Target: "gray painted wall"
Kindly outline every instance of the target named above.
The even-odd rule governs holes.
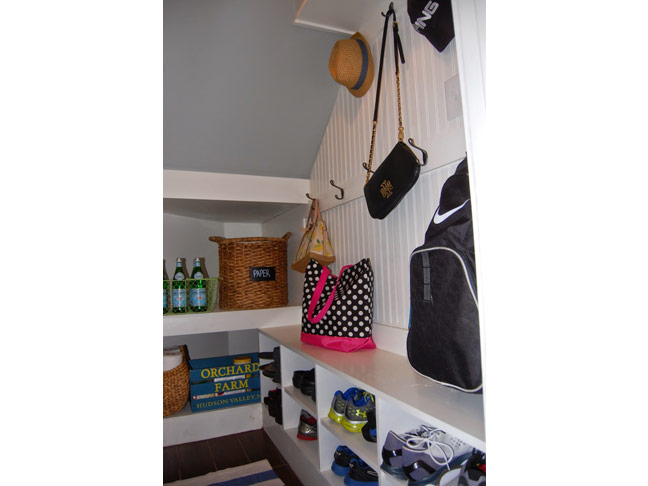
[[[328,59],[334,42],[344,36],[293,25],[295,5],[293,0],[164,0],[164,168],[284,177],[308,178],[314,162],[340,86],[333,81],[328,71]]]

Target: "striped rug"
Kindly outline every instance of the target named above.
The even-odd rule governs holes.
[[[283,486],[284,484],[278,477],[267,460],[263,460],[249,464],[209,473],[205,475],[169,483],[164,483],[170,486]]]

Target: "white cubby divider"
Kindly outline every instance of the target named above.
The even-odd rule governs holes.
[[[269,391],[279,387],[278,383],[273,382],[271,378],[264,376],[261,370],[259,370],[261,378],[261,400],[263,404],[263,398],[268,396]],[[259,352],[271,352],[275,347],[280,345],[275,341],[268,337],[263,335],[259,335]],[[260,367],[272,362],[272,360],[263,359],[259,359],[259,365]],[[263,407],[267,409],[266,405]]]
[[[294,443],[313,467],[318,470],[320,469],[319,464],[319,456],[318,449],[319,447],[317,441],[308,441],[297,438],[298,427],[294,427],[285,429],[285,431],[288,436]]]

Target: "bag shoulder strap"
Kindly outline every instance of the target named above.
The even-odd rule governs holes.
[[[330,274],[330,270],[325,267],[322,268],[322,272],[312,297],[307,314],[307,319],[312,323],[318,323],[324,316],[331,306],[335,297],[335,293],[341,278],[344,271],[353,266],[354,265],[347,265],[342,268],[333,288],[324,306],[317,315],[313,316],[313,313],[318,302],[322,294],[327,281],[327,279]]]
[[[384,62],[384,56],[389,20],[390,16],[394,17],[393,24],[394,48],[397,86],[398,106],[398,119],[399,123],[398,136],[399,141],[404,140],[404,129],[402,123],[400,88],[399,56],[402,63],[405,62],[402,45],[398,31],[398,26],[394,9],[391,2],[387,13],[381,13],[385,18],[382,40],[375,104],[373,117],[371,141],[369,157],[369,162],[362,165],[367,172],[365,184],[369,182],[370,175],[372,172],[372,167],[375,144],[376,131],[377,127],[380,95],[381,89],[382,73]]]
[[[319,204],[317,199],[314,200],[315,208],[315,217],[313,223],[316,226],[321,220],[323,229],[323,242],[322,240],[324,254],[327,250],[328,240],[328,236],[326,224],[324,222],[320,211]]]

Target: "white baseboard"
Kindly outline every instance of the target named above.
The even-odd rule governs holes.
[[[374,323],[372,333],[373,339],[377,347],[387,351],[405,356],[407,355],[407,348],[406,343],[408,331],[407,329],[397,328],[377,323]]]

